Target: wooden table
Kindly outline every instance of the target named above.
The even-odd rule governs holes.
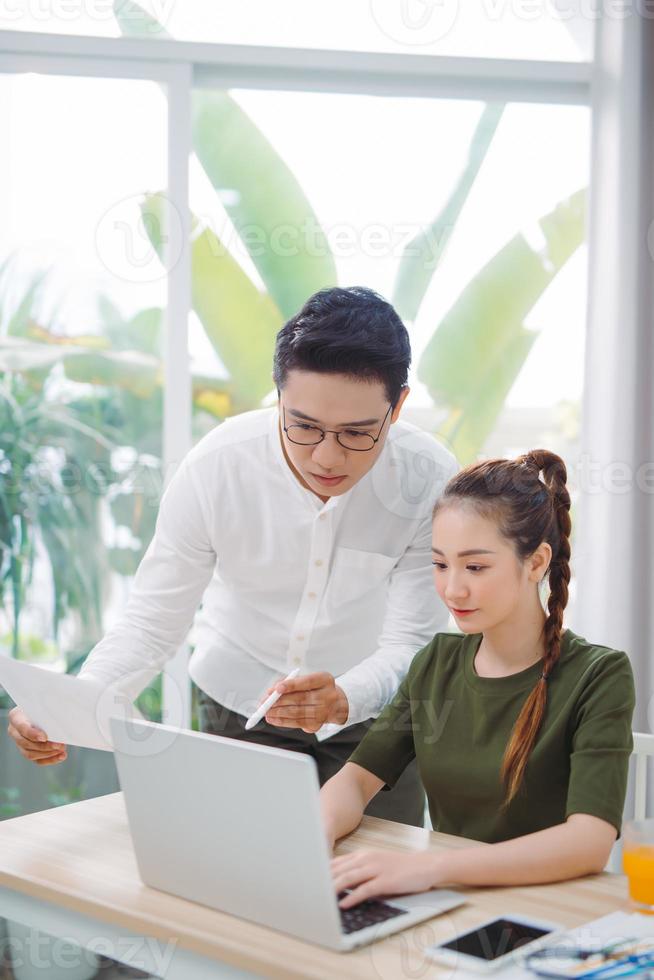
[[[562,884],[513,888],[462,889],[467,905],[354,952],[339,954],[144,886],[139,878],[121,793],[0,822],[0,915],[64,938],[172,980],[227,977],[322,978],[347,977],[380,980],[451,976],[453,970],[439,967],[422,955],[424,947],[495,915],[516,912],[573,926],[627,906],[626,880],[621,876],[605,873]],[[379,847],[391,850],[432,850],[470,846],[471,841],[366,817],[358,829],[338,846],[339,854],[359,847]]]

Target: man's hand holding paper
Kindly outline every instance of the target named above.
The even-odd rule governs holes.
[[[22,709],[15,706],[9,714],[8,734],[13,738],[21,754],[30,761],[34,761],[38,765],[52,765],[64,761],[67,757],[66,746],[62,743],[49,741],[46,733],[37,726],[33,724]]]

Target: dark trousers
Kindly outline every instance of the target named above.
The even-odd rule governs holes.
[[[269,725],[264,720],[249,731],[245,730],[245,717],[216,702],[202,690],[197,689],[197,699],[200,730],[203,732],[308,754],[313,757],[317,765],[319,780],[321,786],[342,767],[372,724],[372,720],[350,726],[324,741],[319,741],[314,734],[304,732],[300,729],[280,728]],[[369,815],[421,827],[424,823],[425,796],[415,760],[405,770],[391,790],[382,790],[370,802],[365,812]]]

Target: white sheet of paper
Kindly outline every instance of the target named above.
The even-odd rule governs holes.
[[[143,717],[127,697],[91,681],[19,661],[0,654],[0,683],[33,723],[45,731],[49,740],[69,745],[112,751],[108,718],[113,715],[139,719]]]

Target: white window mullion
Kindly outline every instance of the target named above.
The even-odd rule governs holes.
[[[181,63],[167,67],[168,102],[168,127],[167,138],[168,184],[164,222],[165,236],[163,256],[167,273],[168,299],[164,320],[165,325],[163,358],[164,368],[163,446],[165,482],[169,481],[177,467],[191,447],[191,377],[188,344],[188,323],[191,301],[190,216],[188,197],[189,185],[189,160],[191,145],[191,93],[192,73],[189,65]],[[162,721],[190,728],[191,715],[190,682],[187,669],[189,650],[186,641],[166,666],[163,677],[162,694]]]

